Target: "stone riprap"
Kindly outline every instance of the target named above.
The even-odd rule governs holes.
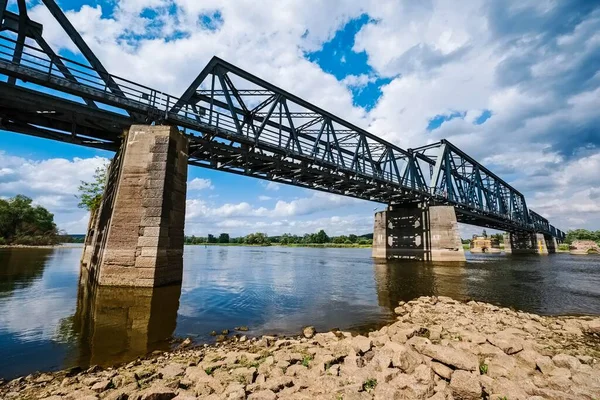
[[[3,383],[0,387],[0,398],[97,399],[138,399],[143,400],[168,399],[308,399],[432,399],[436,400],[505,399],[515,400],[564,399],[600,399],[600,317],[545,317],[472,301],[465,304],[445,297],[423,297],[396,307],[398,321],[362,337],[339,331],[315,334],[306,328],[301,336],[293,338],[264,337],[248,339],[245,335],[214,346],[189,347],[148,357],[117,368],[97,369],[32,375]]]

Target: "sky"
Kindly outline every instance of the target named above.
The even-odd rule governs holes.
[[[179,96],[214,54],[406,149],[446,138],[524,193],[529,207],[549,219],[558,229],[600,228],[600,1],[508,0],[423,1],[399,0],[332,1],[242,0],[231,2],[212,0],[153,0],[87,1],[61,0],[57,2],[107,69],[113,74]],[[373,232],[373,212],[386,206],[199,168],[189,168],[186,235],[226,232],[234,236],[260,231],[274,236],[287,232],[299,234],[324,229],[330,235]],[[90,180],[96,168],[107,162],[112,153],[0,131],[0,198],[24,193],[54,213],[58,227],[70,233],[85,233],[89,215],[77,206],[77,188],[81,180]],[[78,52],[39,1],[28,1],[30,18],[44,25],[44,37],[58,53],[76,58]],[[478,227],[460,226],[463,238],[482,230]],[[9,0],[9,9],[15,8],[16,0]]]

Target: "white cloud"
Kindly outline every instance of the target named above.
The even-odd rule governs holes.
[[[261,195],[257,198],[261,201],[268,201],[272,199],[272,197],[263,195]]]
[[[194,179],[189,182],[188,182],[187,186],[188,190],[201,191],[199,190],[210,189],[210,190],[214,189],[214,184],[213,186],[211,179],[195,178]]]
[[[78,201],[78,187],[82,181],[92,181],[95,170],[104,165],[109,161],[103,157],[63,159],[65,158],[54,158],[38,161],[8,155],[0,150],[0,163],[3,167],[0,176],[0,197],[12,197],[18,194],[23,194],[33,199],[34,203],[42,205],[55,215],[55,221],[60,229],[64,229],[71,233],[85,233],[87,226],[87,212],[77,207]]]
[[[273,191],[278,191],[280,188],[281,184],[274,182],[261,182],[261,183],[265,188],[266,190]]]
[[[349,75],[345,77],[342,81],[344,84],[351,88],[362,88],[368,85],[368,84],[376,81],[376,77],[365,74],[358,75]]]

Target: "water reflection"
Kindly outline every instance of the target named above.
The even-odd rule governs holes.
[[[73,329],[77,334],[79,342],[77,366],[97,365],[106,366],[129,361],[157,349],[167,350],[175,329],[181,289],[180,285],[156,288],[136,288],[102,287],[91,285],[82,278],[77,297],[77,310],[73,322]]]
[[[446,263],[438,265],[422,261],[392,260],[374,260],[374,272],[377,289],[378,302],[380,306],[392,310],[397,306],[399,301],[408,301],[420,296],[443,295],[461,299],[466,297],[467,288],[465,280],[467,272],[467,262]]]
[[[9,249],[0,250],[0,296],[5,296],[9,295],[16,289],[22,289],[30,286],[33,282],[41,277],[48,260],[54,250],[50,248],[42,248],[33,250],[24,248]]]

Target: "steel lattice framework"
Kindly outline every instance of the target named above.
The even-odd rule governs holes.
[[[489,170],[446,140],[414,149],[405,150],[370,133],[219,58],[212,59],[181,97],[175,97],[108,73],[53,0],[41,0],[69,36],[84,58],[81,62],[58,56],[43,38],[43,26],[28,19],[26,0],[17,0],[18,12],[6,10],[6,0],[0,0],[0,76],[6,76],[0,83],[0,129],[110,150],[118,149],[123,130],[135,123],[165,123],[179,126],[190,138],[189,164],[388,204],[419,201],[456,206],[459,221],[509,231],[538,231],[563,239],[564,235],[541,216],[528,209],[523,195]]]

